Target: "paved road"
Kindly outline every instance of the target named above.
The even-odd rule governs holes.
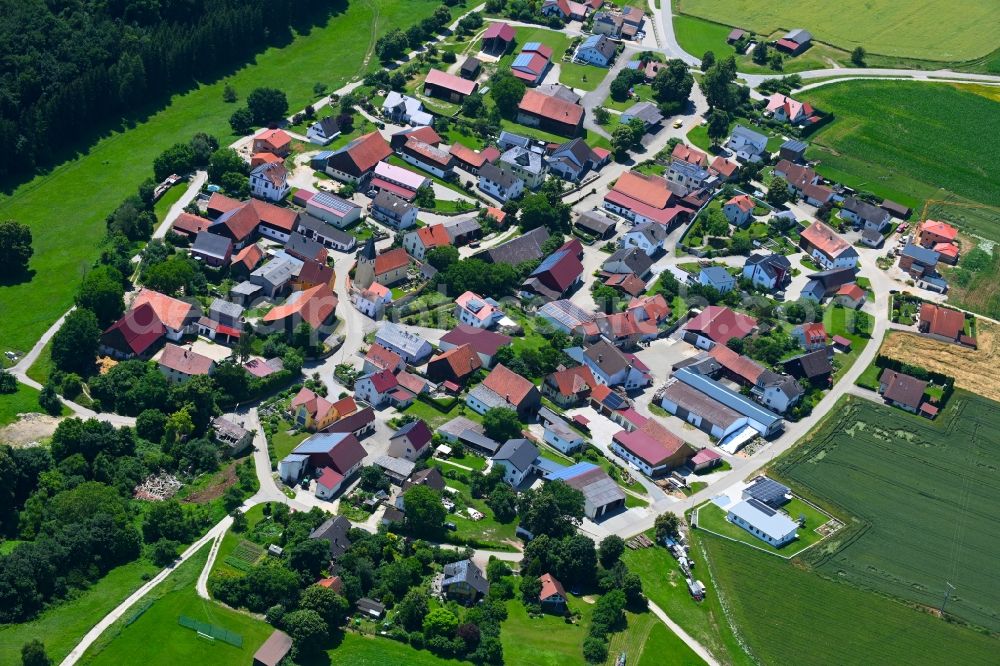
[[[586,92],[581,99],[581,105],[589,111],[603,104],[609,96],[611,84],[620,72],[628,63],[637,50],[631,47],[625,47],[622,53],[618,55],[617,59],[600,83],[593,91]],[[589,132],[593,132],[608,139],[612,138],[610,134],[595,122],[593,112],[587,112],[584,117],[584,127]]]
[[[153,234],[152,238],[163,238],[173,222],[184,210],[184,208],[194,200],[207,181],[208,175],[206,171],[199,170],[195,172],[189,181],[187,189],[180,199],[172,205],[164,219],[158,226]]]

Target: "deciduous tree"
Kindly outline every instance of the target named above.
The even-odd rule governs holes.
[[[29,227],[14,220],[0,221],[0,276],[15,276],[24,272],[33,253],[31,231]]]

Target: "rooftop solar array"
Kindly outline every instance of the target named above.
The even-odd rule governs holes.
[[[782,504],[785,500],[785,496],[790,492],[787,487],[771,479],[764,477],[757,477],[744,491],[745,495],[766,504],[773,506]]]

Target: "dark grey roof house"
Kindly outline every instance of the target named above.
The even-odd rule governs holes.
[[[532,260],[539,260],[543,257],[542,246],[549,237],[548,231],[543,227],[538,227],[518,237],[482,252],[479,256],[489,263],[507,263],[515,265]]]
[[[309,539],[321,539],[327,541],[330,546],[330,558],[335,559],[344,553],[350,547],[351,543],[348,536],[351,525],[349,520],[341,516],[336,516],[327,520],[309,534]]]

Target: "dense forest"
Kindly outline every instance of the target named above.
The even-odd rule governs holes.
[[[76,145],[109,120],[143,111],[196,80],[207,80],[246,60],[269,44],[279,44],[289,39],[291,24],[303,21],[320,23],[347,0],[21,0],[3,3],[4,11],[0,18],[0,43],[4,46],[0,61],[0,143],[8,152],[0,164],[0,178],[27,175],[39,167],[59,161],[64,155],[60,148]]]

